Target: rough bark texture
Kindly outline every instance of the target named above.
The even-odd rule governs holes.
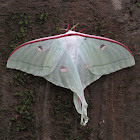
[[[140,2],[137,0],[71,0],[39,0],[41,1],[33,0],[0,0],[0,73],[0,140],[19,140],[17,139],[32,140],[36,139],[38,140],[140,140],[140,108],[139,110],[140,104],[140,62],[139,64],[140,56],[140,15]],[[54,85],[40,78],[28,75],[24,78],[25,84],[20,84],[20,80],[15,79],[15,75],[23,73],[18,71],[5,69],[7,58],[12,50],[10,46],[11,44],[18,45],[27,41],[46,36],[54,35],[59,33],[63,33],[63,31],[58,31],[57,28],[66,28],[69,22],[72,27],[72,18],[77,23],[81,24],[76,29],[78,31],[86,27],[85,33],[103,36],[114,39],[126,45],[132,52],[136,61],[136,65],[130,68],[124,69],[115,73],[108,75],[102,77],[97,81],[88,86],[85,91],[85,96],[89,105],[88,110],[89,122],[86,127],[81,127],[79,123],[80,121],[80,116],[76,111],[73,104],[73,96],[71,91]],[[34,122],[36,126],[34,130],[30,129],[18,130],[17,123],[23,122],[22,115],[15,111],[16,106],[19,104],[19,99],[13,95],[17,92],[24,92],[25,89],[33,90],[36,94],[35,101],[32,105],[32,110],[34,114]],[[22,24],[19,19],[24,19],[20,16],[15,20],[10,18],[21,12],[26,13],[26,15],[30,15],[30,20],[34,23],[31,28],[26,25],[22,27],[25,28],[26,35],[17,39],[11,37],[16,35],[18,29],[21,29]],[[46,18],[41,18],[42,12],[44,15],[44,10],[48,12]],[[13,117],[17,119],[13,122],[10,121]]]

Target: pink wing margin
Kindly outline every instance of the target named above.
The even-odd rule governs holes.
[[[11,56],[15,51],[24,46],[28,44],[29,44],[42,41],[53,39],[55,39],[68,36],[74,36],[72,35],[85,37],[92,38],[102,40],[109,41],[120,45],[130,52],[131,55],[133,56],[132,52],[124,45],[123,44],[119,42],[108,38],[97,36],[85,34],[77,32],[74,33],[64,34],[53,36],[42,38],[33,40],[22,44],[17,47],[17,48],[13,50],[8,59],[9,60]]]

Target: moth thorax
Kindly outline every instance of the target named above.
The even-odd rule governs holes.
[[[78,52],[78,45],[77,45],[75,36],[69,36],[67,39],[67,44],[66,42],[67,46],[67,49],[69,53],[71,58],[72,58],[73,62],[76,63],[77,56]]]

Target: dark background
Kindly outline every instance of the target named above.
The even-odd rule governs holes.
[[[0,0],[0,140],[140,140],[140,101],[140,65],[139,61],[140,57],[140,1],[138,0],[57,0]],[[11,51],[19,45],[27,41],[34,39],[57,34],[64,33],[64,31],[58,28],[66,28],[68,23],[69,23],[72,28],[72,20],[79,24],[76,29],[77,32],[85,28],[84,33],[107,37],[118,41],[126,45],[132,52],[136,61],[136,65],[130,68],[124,69],[115,73],[102,77],[97,81],[88,86],[85,91],[85,95],[88,105],[89,103],[88,111],[89,121],[87,126],[85,127],[80,126],[80,116],[76,111],[73,104],[73,95],[71,91],[54,85],[39,77],[35,77],[19,71],[8,69],[6,67],[6,63]]]

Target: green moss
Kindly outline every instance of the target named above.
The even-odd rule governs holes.
[[[138,2],[136,3],[137,7],[140,7],[140,2]]]
[[[4,107],[3,106],[2,111],[6,112],[10,110],[9,109],[8,107]]]
[[[102,20],[98,23],[96,23],[98,24],[94,27],[96,32],[98,32],[100,34],[103,30],[105,26],[105,24],[104,20]]]
[[[22,97],[23,95],[23,93],[19,92],[17,92],[13,95],[15,96]]]
[[[30,18],[30,16],[29,16],[25,13],[20,12],[22,13],[11,14],[5,21],[8,28],[7,32],[10,36],[10,38],[8,44],[12,49],[15,49],[19,44],[18,45],[19,41],[23,40],[27,35],[28,31],[28,30],[32,28],[34,24],[32,20]],[[10,31],[10,35],[9,33]]]
[[[33,108],[35,102],[35,98],[36,96],[33,91],[29,90],[27,90],[22,93],[20,92],[16,92],[14,95],[17,99],[18,102],[16,106],[15,107],[15,114],[10,120],[9,124],[9,128],[7,130],[9,134],[9,139],[13,137],[14,140],[14,136],[18,136],[20,137],[22,133],[19,133],[25,131],[23,132],[27,134],[25,135],[29,135],[29,137],[35,137],[36,125],[35,121],[35,117],[34,113]]]
[[[48,11],[43,10],[41,13],[37,14],[37,21],[39,24],[43,24],[47,22],[46,21],[48,20],[48,15],[49,15]]]

